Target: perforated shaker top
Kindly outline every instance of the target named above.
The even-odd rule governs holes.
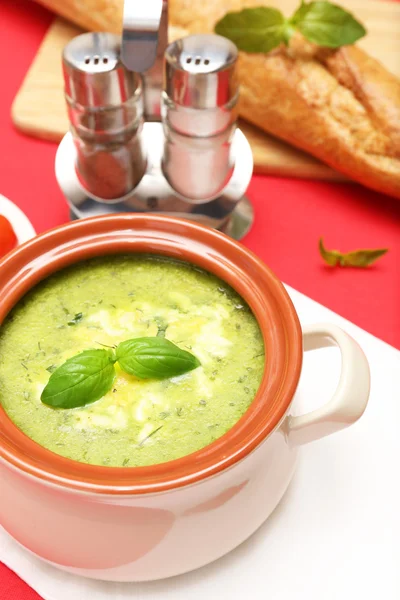
[[[63,69],[66,95],[69,100],[84,107],[90,107],[94,108],[119,106],[133,96],[140,83],[138,75],[126,69],[120,58],[120,37],[109,33],[86,33],[76,37],[67,44],[63,53]]]
[[[228,103],[238,93],[238,84],[235,69],[238,53],[236,46],[229,40],[221,36],[210,34],[188,36],[169,45],[165,55],[166,60],[165,71],[164,89],[169,98],[179,105],[201,109],[220,107]]]

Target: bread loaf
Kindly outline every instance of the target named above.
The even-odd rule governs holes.
[[[356,46],[347,46],[334,51],[318,48],[299,36],[294,39],[289,48],[281,47],[266,55],[240,53],[238,70],[241,87],[240,112],[242,117],[264,130],[310,153],[339,171],[367,186],[400,199],[400,81],[379,63]],[[173,35],[212,31],[217,20],[228,11],[261,4],[268,5],[268,0],[210,0],[206,2],[194,2],[190,0],[169,0],[170,22],[179,29]],[[39,0],[45,5],[87,29],[104,29],[119,32],[122,22],[122,0]]]
[[[400,82],[379,64],[356,47],[346,47],[318,58],[301,55],[298,50],[290,55],[284,48],[265,56],[259,55],[241,54],[239,61],[239,77],[241,84],[240,115],[265,130],[312,154],[336,169],[365,185],[400,199]]]

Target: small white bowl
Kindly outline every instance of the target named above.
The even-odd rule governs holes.
[[[36,233],[31,223],[24,213],[13,203],[4,196],[0,194],[0,214],[6,217],[11,224],[16,234],[19,244],[20,244],[36,236]]]

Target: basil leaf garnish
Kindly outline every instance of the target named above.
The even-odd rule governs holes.
[[[262,7],[244,9],[238,12],[227,13],[215,26],[215,32],[233,41],[240,50],[252,53],[266,53],[279,45],[280,43],[285,42],[288,36],[286,31],[288,24],[286,20],[281,12],[274,8]]]
[[[226,37],[235,43],[240,50],[251,53],[267,53],[282,43],[288,44],[290,39],[297,29],[310,41],[324,47],[335,48],[353,43],[366,35],[366,30],[361,23],[357,21],[353,15],[339,6],[326,1],[311,2],[307,4],[303,1],[290,20],[286,19],[282,13],[277,9],[264,6],[244,9],[238,12],[227,13],[215,26],[215,33]]]
[[[52,373],[46,386],[41,395],[41,401],[50,407],[69,409],[83,406],[96,401],[106,394],[111,389],[115,376],[115,355],[112,350],[96,349],[85,351],[69,359]]]
[[[67,360],[64,364],[57,368],[52,365],[46,369],[52,373],[49,380],[41,395],[41,401],[51,407],[68,409],[80,407],[96,401],[105,395],[112,387],[116,373],[114,364],[118,361],[122,370],[141,379],[162,379],[183,374],[200,366],[198,359],[190,353],[182,349],[163,337],[146,337],[124,341],[117,346],[116,351],[103,349],[87,350]]]
[[[372,264],[382,256],[387,253],[388,249],[363,249],[357,250],[347,253],[342,253],[337,250],[327,250],[324,246],[322,237],[319,241],[319,250],[321,255],[325,262],[331,266],[356,267],[365,268]]]
[[[146,379],[150,378],[161,379],[180,375],[199,367],[200,363],[196,357],[190,353],[181,349],[170,341],[162,337],[147,337],[128,340],[119,344],[116,350],[116,356],[121,369],[128,373],[142,379]]]
[[[356,20],[351,13],[345,10],[339,6],[326,1],[318,1],[307,4],[303,3],[290,20],[290,23],[296,27],[308,40],[320,46],[332,48],[336,48],[346,45],[352,44],[361,38],[366,35],[366,30],[361,23]]]

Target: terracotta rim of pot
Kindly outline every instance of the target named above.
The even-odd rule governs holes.
[[[173,461],[147,467],[106,467],[84,464],[58,455],[37,444],[19,430],[0,406],[0,457],[11,466],[42,481],[81,491],[114,494],[155,493],[191,484],[218,473],[246,457],[282,422],[292,401],[300,376],[302,361],[302,334],[296,311],[282,284],[260,259],[241,245],[219,232],[183,219],[154,215],[130,215],[126,214],[97,217],[67,224],[40,235],[11,252],[0,262],[1,284],[0,309],[0,323],[23,295],[37,283],[52,273],[66,266],[95,256],[122,253],[142,252],[166,255],[193,263],[215,274],[233,287],[248,303],[259,323],[264,339],[266,358],[263,380],[249,409],[233,428],[215,442],[196,452]]]

